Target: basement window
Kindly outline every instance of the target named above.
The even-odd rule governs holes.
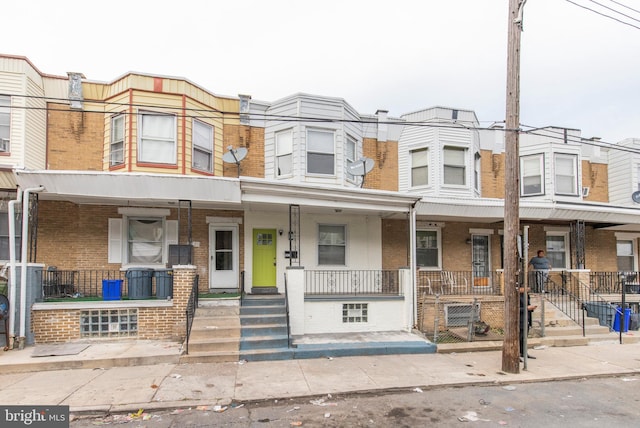
[[[342,319],[343,323],[361,323],[368,322],[368,304],[364,303],[354,303],[352,304],[343,304],[342,315]]]
[[[81,337],[128,337],[137,336],[138,326],[138,309],[110,309],[108,310],[89,310],[81,312],[80,319]]]
[[[475,314],[474,311],[473,304],[464,304],[449,304],[444,307],[445,311],[446,327],[467,327],[470,322],[474,322],[480,320],[480,305],[479,303],[475,305]]]

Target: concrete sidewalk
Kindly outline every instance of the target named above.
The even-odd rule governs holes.
[[[636,376],[640,371],[640,344],[602,343],[598,345],[536,349],[530,351],[538,358],[528,361],[528,370],[515,374],[501,372],[501,351],[461,352],[438,354],[372,356],[254,362],[178,364],[179,346],[171,343],[142,341],[125,344],[106,343],[93,345],[79,354],[90,353],[82,357],[78,355],[45,357],[49,371],[13,371],[22,364],[34,364],[29,353],[34,350],[10,351],[0,354],[0,403],[4,405],[69,405],[73,413],[133,412],[139,409],[152,410],[221,405],[249,401],[309,396],[318,397],[329,394],[423,389],[438,387],[490,384],[506,384],[603,376]],[[114,363],[119,358],[131,358],[129,367]],[[50,370],[56,363],[65,369]]]

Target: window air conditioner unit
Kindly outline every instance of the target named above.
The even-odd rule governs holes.
[[[0,152],[8,152],[9,150],[9,139],[1,138],[0,139]]]
[[[583,187],[582,190],[582,196],[584,197],[588,197],[590,189],[590,187]]]

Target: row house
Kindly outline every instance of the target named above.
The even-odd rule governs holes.
[[[409,330],[419,323],[418,300],[421,295],[484,296],[483,309],[499,312],[503,306],[502,280],[504,201],[504,129],[498,124],[483,129],[473,111],[443,107],[425,109],[393,118],[384,110],[362,115],[341,98],[298,93],[272,102],[253,100],[249,95],[221,96],[183,78],[129,72],[109,82],[94,82],[75,72],[63,77],[42,74],[24,57],[0,56],[0,152],[7,160],[1,165],[4,215],[1,255],[17,279],[33,272],[32,294],[24,296],[18,281],[8,281],[13,304],[21,307],[11,331],[28,342],[55,342],[84,337],[182,338],[184,311],[193,282],[198,293],[288,294],[293,335],[334,332]],[[546,249],[555,271],[637,271],[638,226],[632,194],[640,189],[640,162],[620,149],[627,146],[632,154],[636,139],[613,146],[582,138],[579,130],[550,127],[520,133],[520,224],[528,230],[530,249]],[[181,284],[181,291],[159,291],[171,268],[174,285]],[[106,297],[104,283],[117,286],[123,300]],[[18,238],[14,251],[9,251],[12,233]],[[46,325],[62,320],[64,325],[52,330]]]

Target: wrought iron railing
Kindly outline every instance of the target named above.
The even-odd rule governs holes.
[[[404,291],[399,279],[399,271],[395,270],[305,270],[305,295],[374,295],[403,296]]]
[[[622,294],[622,285],[625,284],[625,292],[628,293],[636,294],[640,292],[640,272],[623,271],[619,272],[590,272],[590,286],[591,290],[600,294]]]
[[[417,289],[418,295],[428,294],[447,295],[502,295],[501,286],[502,272],[490,272],[480,275],[471,271],[451,271],[441,270],[437,271],[419,270],[417,273]]]
[[[185,354],[188,354],[189,344],[190,335],[197,307],[198,307],[198,299],[199,291],[198,287],[199,283],[199,277],[200,276],[196,275],[192,286],[186,309],[186,323],[185,346]]]

